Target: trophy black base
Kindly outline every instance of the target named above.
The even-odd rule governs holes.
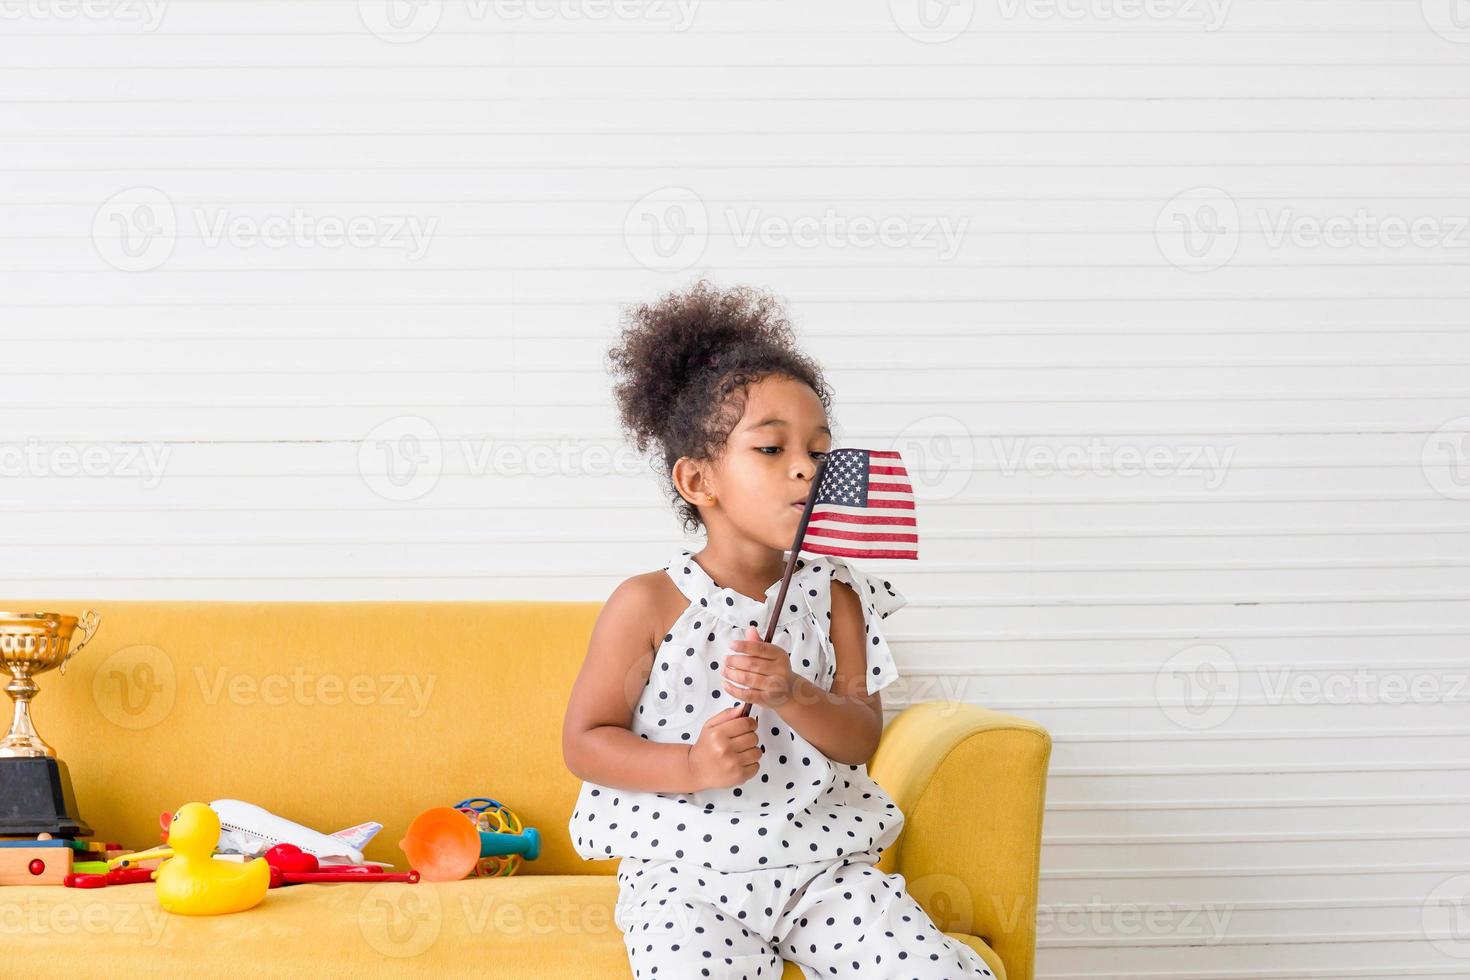
[[[90,837],[93,831],[78,815],[68,770],[60,759],[43,758],[0,758],[0,836],[28,836],[47,833],[60,838]]]

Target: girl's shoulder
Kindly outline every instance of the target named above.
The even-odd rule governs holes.
[[[688,600],[673,582],[664,569],[631,575],[615,588],[604,606],[604,614],[635,620],[648,625],[650,643],[656,647],[657,642],[680,617],[688,606]]]

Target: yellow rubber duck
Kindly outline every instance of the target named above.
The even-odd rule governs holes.
[[[214,859],[212,855],[219,839],[221,828],[218,816],[206,803],[186,803],[173,818],[168,827],[167,846],[114,858],[111,864],[133,864],[155,857],[167,858],[155,874],[157,898],[167,912],[184,915],[217,915],[247,910],[262,902],[270,883],[270,865],[261,857],[242,863]]]

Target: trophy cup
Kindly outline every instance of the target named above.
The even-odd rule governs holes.
[[[64,675],[66,663],[94,637],[101,616],[89,609],[79,617],[48,613],[0,613],[0,657],[11,677],[5,689],[15,704],[10,729],[0,743],[0,835],[29,835],[48,833],[58,837],[90,837],[92,830],[78,816],[68,771],[56,752],[38,736],[29,713],[30,702],[39,690],[32,677],[58,666]],[[72,645],[73,634],[81,624],[81,641]]]

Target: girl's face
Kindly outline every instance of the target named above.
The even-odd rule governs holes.
[[[711,534],[734,530],[742,536],[778,551],[788,550],[795,535],[818,461],[831,449],[832,436],[824,408],[816,393],[806,383],[785,377],[770,376],[749,386],[743,415],[730,434],[723,455],[709,466],[707,484],[692,495]],[[706,493],[715,495],[713,503],[707,502]]]

